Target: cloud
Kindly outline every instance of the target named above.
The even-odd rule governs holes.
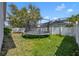
[[[63,10],[65,8],[65,4],[61,4],[61,5],[56,7],[56,10],[59,11]]]
[[[49,16],[45,16],[44,19],[49,19]]]
[[[69,9],[66,11],[70,12],[73,12],[73,9]]]
[[[52,18],[55,20],[59,18],[57,17]]]

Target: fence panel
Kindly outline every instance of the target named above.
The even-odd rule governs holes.
[[[58,34],[65,35],[74,36],[74,27],[52,27],[52,34]]]
[[[24,32],[25,30],[25,28],[12,28],[12,32]]]
[[[76,22],[76,26],[75,31],[76,42],[78,45],[79,47],[79,26],[78,22]]]

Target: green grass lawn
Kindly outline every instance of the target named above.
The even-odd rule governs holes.
[[[63,56],[72,55],[77,55],[75,54],[76,50],[77,49],[78,49],[77,44],[76,46],[75,39],[73,37],[67,36],[53,35],[51,35],[47,37],[39,38],[41,37],[35,38],[25,38],[21,36],[23,35],[19,34],[12,34],[12,37],[8,36],[7,37],[5,36],[4,42],[1,54],[2,55],[12,56],[10,55],[15,56],[56,56],[54,55],[61,56],[59,55]],[[77,52],[79,53],[78,51]]]

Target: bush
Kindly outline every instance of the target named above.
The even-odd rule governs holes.
[[[73,27],[75,25],[71,24],[67,24],[69,25],[66,25],[66,27]]]
[[[5,29],[4,27],[4,35],[7,35],[11,33],[11,29],[6,27]]]

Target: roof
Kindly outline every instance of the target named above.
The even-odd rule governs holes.
[[[71,24],[73,23],[66,20],[54,20],[56,21],[52,21],[45,23],[41,24],[41,27],[53,26],[62,26],[60,25],[64,26],[70,24]]]

